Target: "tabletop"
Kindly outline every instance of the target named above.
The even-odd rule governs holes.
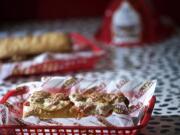
[[[168,39],[168,40],[143,47],[129,48],[117,48],[115,52],[115,60],[114,58],[115,67],[113,70],[109,70],[105,71],[83,73],[83,75],[89,76],[94,75],[98,77],[102,75],[106,78],[111,78],[115,76],[124,77],[130,79],[156,79],[158,82],[155,93],[157,99],[152,118],[147,127],[141,130],[141,135],[162,135],[180,135],[180,48],[180,36],[177,34]],[[100,25],[101,19],[99,18],[89,18],[85,19],[79,19],[59,20],[51,22],[30,22],[21,24],[5,25],[0,27],[0,37],[2,37],[13,34],[22,34],[30,32],[48,31],[59,30],[66,32],[79,32],[88,37],[91,38]],[[6,93],[9,88],[17,84],[26,81],[33,80],[36,78],[30,78],[27,80],[19,80],[15,82],[1,82],[0,87],[0,98]]]

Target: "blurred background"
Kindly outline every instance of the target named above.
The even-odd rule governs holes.
[[[111,0],[25,0],[1,0],[0,3],[0,23],[19,21],[36,20],[51,20],[60,19],[80,17],[93,17],[102,16],[104,12],[105,9],[108,5]],[[179,9],[180,1],[178,0],[172,0],[174,1],[166,0],[145,0],[153,5],[157,12],[163,15],[167,15],[173,19],[179,26],[180,24],[180,18],[179,14],[180,8]]]
[[[170,135],[179,135],[180,129],[179,130],[180,112],[180,67],[180,55],[179,51],[180,45],[179,33],[175,34],[171,38],[169,35],[166,41],[152,43],[156,45],[143,46],[138,48],[125,47],[113,48],[113,58],[112,61],[116,64],[109,64],[103,56],[103,60],[115,69],[111,71],[101,70],[97,72],[88,72],[86,75],[96,77],[101,73],[106,77],[120,76],[122,74],[128,78],[136,78],[134,79],[144,78],[152,80],[156,79],[158,82],[157,90],[155,92],[157,99],[155,110],[153,113],[153,117],[147,128],[142,131],[141,135],[153,135],[157,134]],[[59,30],[65,32],[77,32],[88,38],[93,37],[103,22],[103,18],[105,11],[113,1],[123,1],[121,0],[0,0],[0,37],[7,37],[14,34],[19,35],[27,34],[29,32],[36,33],[36,31],[45,32]],[[141,2],[146,2],[153,11],[156,11],[155,14],[161,17],[166,16],[171,18],[176,30],[177,30],[180,25],[180,0],[129,0],[138,7],[136,1]],[[147,28],[153,31],[150,35],[157,36],[166,33],[158,30],[160,25],[156,25],[157,19],[152,17],[146,21],[146,23],[157,27],[152,28],[147,26],[142,33],[146,36],[148,32]],[[25,81],[24,78],[22,80],[15,78],[14,82],[10,83],[6,82],[0,82],[1,91],[0,89],[0,97],[7,92],[12,84],[21,83]],[[144,22],[145,18],[148,18],[144,12],[145,11],[140,11]],[[36,80],[39,78],[28,78],[28,81]],[[4,71],[9,75],[9,71],[5,69]],[[147,11],[145,5],[142,9]],[[0,62],[0,71],[2,64]],[[2,71],[0,77],[3,75]],[[80,75],[85,75],[84,73]]]

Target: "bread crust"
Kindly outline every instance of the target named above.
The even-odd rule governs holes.
[[[39,35],[29,35],[21,37],[9,37],[0,39],[0,59],[5,59],[10,58],[15,59],[19,59],[23,57],[31,55],[36,55],[45,52],[56,52],[54,53],[63,52],[70,52],[72,49],[72,45],[71,40],[67,34],[58,32],[48,32],[50,33],[46,33]]]

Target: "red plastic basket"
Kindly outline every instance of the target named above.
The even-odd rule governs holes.
[[[78,47],[87,48],[92,52],[92,56],[87,57],[81,56],[76,57],[68,59],[61,59],[51,60],[47,60],[41,63],[32,65],[28,67],[22,69],[17,67],[21,67],[21,64],[14,69],[11,75],[6,78],[12,78],[33,75],[39,75],[58,74],[62,74],[72,72],[85,71],[94,69],[99,62],[105,56],[105,52],[94,43],[85,37],[78,33],[68,33],[69,37],[73,40],[73,44]]]
[[[19,125],[6,125],[0,126],[0,135],[135,135],[143,128],[147,125],[151,117],[152,112],[155,104],[156,99],[155,96],[153,96],[150,101],[148,106],[145,109],[145,111],[144,116],[143,116],[139,125],[131,127],[101,127],[93,126],[95,127],[87,126],[39,126],[35,125],[31,126]],[[23,99],[23,95],[27,93],[27,90],[25,89],[22,89],[18,90],[12,90],[10,91],[6,94],[4,96],[0,101],[0,104],[2,104],[8,101],[9,101],[9,99],[13,97],[17,98],[25,100],[26,99]]]

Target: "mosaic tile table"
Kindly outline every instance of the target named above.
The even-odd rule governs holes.
[[[153,112],[153,116],[147,127],[141,131],[140,135],[162,135],[180,135],[180,36],[176,35],[168,40],[162,43],[158,43],[153,46],[149,46],[141,48],[121,48],[117,49],[115,54],[116,58],[115,60],[116,68],[111,71],[104,71],[92,73],[86,73],[85,76],[91,76],[93,75],[98,77],[102,73],[104,77],[109,79],[115,76],[118,77],[132,78],[136,79],[140,78],[149,79],[157,79],[158,83],[155,93],[157,97],[157,101]],[[17,24],[12,26],[6,25],[0,27],[0,37],[8,36],[6,35],[10,34],[22,34],[30,32],[60,30],[67,32],[79,32],[89,37],[94,33],[100,24],[100,19],[98,18],[88,19],[70,19],[72,20],[50,22],[36,23]],[[18,83],[24,82],[26,80],[20,80],[14,83],[10,82],[0,83],[0,98],[6,93],[9,88]],[[35,80],[35,78],[30,78],[27,80]]]

